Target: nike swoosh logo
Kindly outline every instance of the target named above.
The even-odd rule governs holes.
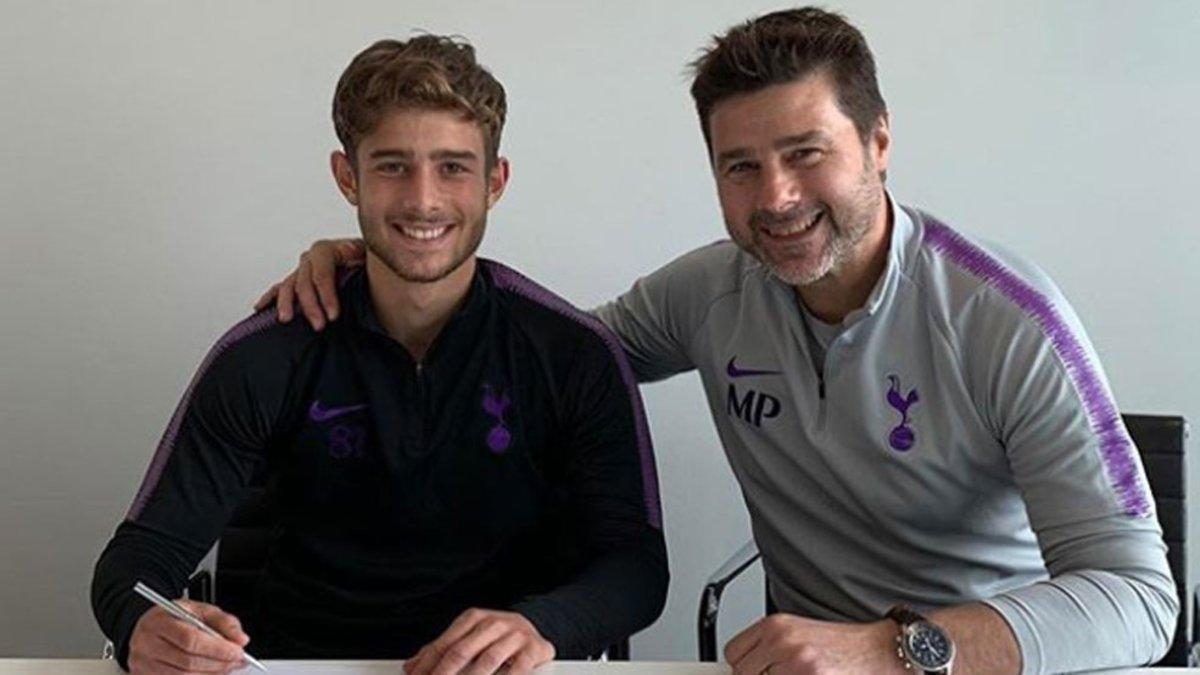
[[[728,361],[726,372],[730,378],[737,378],[749,376],[766,375],[780,375],[781,371],[753,369],[743,369],[738,367],[735,363],[736,359],[736,355]]]
[[[308,413],[311,420],[315,422],[324,422],[352,412],[367,408],[368,404],[362,404],[345,406],[328,408],[322,408],[318,400],[314,400],[309,409]]]

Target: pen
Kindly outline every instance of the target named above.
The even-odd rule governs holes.
[[[196,616],[175,602],[159,594],[139,580],[134,587],[134,591],[161,608],[174,617],[197,628],[214,637],[222,639],[227,639]],[[267,668],[256,659],[243,651],[244,658],[249,664],[267,673]]]

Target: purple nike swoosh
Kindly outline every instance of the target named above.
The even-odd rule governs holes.
[[[321,408],[320,404],[318,400],[314,400],[309,409],[309,418],[315,422],[324,422],[348,413],[367,408],[368,404],[362,404],[328,408]]]
[[[727,365],[726,372],[729,377],[734,378],[738,378],[747,376],[766,375],[779,375],[782,371],[751,369],[742,369],[737,367],[735,363],[736,359],[736,355],[730,359]]]

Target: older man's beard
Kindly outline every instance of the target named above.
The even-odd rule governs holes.
[[[778,278],[785,283],[798,287],[809,286],[841,270],[870,230],[879,210],[883,197],[881,180],[872,162],[868,160],[855,191],[841,207],[836,209],[822,202],[815,208],[798,205],[784,212],[756,211],[749,218],[749,241],[738,241],[739,245],[757,258]],[[813,217],[816,212],[823,212],[828,229],[828,237],[815,264],[803,266],[791,265],[788,260],[771,260],[767,254],[768,248],[762,245],[763,234],[760,228],[765,225],[784,227]]]

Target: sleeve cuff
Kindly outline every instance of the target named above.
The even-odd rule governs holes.
[[[130,603],[126,609],[116,627],[115,635],[111,636],[114,646],[114,657],[123,670],[129,671],[128,661],[131,637],[135,627],[143,614],[152,607],[151,603],[140,597],[135,596],[130,599]]]
[[[530,621],[542,637],[555,646],[555,659],[586,659],[597,655],[588,653],[586,647],[581,646],[578,639],[572,640],[570,636],[579,632],[573,628],[566,612],[559,611],[543,598],[529,598],[514,605],[511,610],[520,614]]]
[[[1042,643],[1030,620],[1030,608],[1018,598],[1007,595],[1002,595],[980,601],[985,605],[996,611],[1005,621],[1014,635],[1016,640],[1021,659],[1021,675],[1036,675],[1043,672],[1044,655]]]

